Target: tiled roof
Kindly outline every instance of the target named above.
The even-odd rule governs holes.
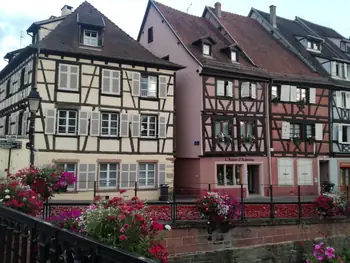
[[[157,2],[153,2],[157,8],[165,18],[175,32],[179,37],[183,43],[188,49],[204,67],[207,67],[215,69],[221,69],[230,72],[239,72],[245,74],[249,74],[263,76],[268,76],[265,71],[254,66],[244,56],[240,56],[239,63],[232,63],[229,56],[221,50],[228,47],[233,44],[228,40],[208,21],[203,17],[194,16],[172,8]],[[215,41],[215,45],[212,46],[212,57],[203,56],[200,47],[192,44],[203,37],[209,37]]]
[[[222,16],[218,19],[221,23],[229,32],[232,36],[258,66],[270,72],[296,75],[319,76],[314,72],[294,54],[283,46],[254,19],[222,11]],[[209,9],[213,12],[215,12],[213,8]]]
[[[320,25],[313,23],[299,17],[297,18],[299,19],[314,31],[321,36],[326,37],[335,38],[339,38],[343,39],[344,37],[336,31],[334,29]]]
[[[145,48],[116,25],[89,3],[85,1],[71,14],[66,17],[57,27],[38,43],[31,45],[33,47],[42,50],[80,54],[115,59],[122,61],[131,61],[145,63],[149,65],[162,66],[177,69],[181,68],[181,66],[175,64],[157,57]],[[85,24],[91,17],[91,22],[95,25],[104,26],[103,46],[100,48],[85,48],[80,45],[79,40],[79,23],[78,25],[79,16]]]

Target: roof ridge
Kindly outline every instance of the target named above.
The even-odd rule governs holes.
[[[171,9],[177,12],[183,13],[184,15],[191,16],[197,18],[201,18],[201,16],[198,16],[190,14],[180,10],[174,8],[159,2],[151,0],[154,4],[159,5],[161,5]]]
[[[238,16],[243,18],[247,18],[249,20],[255,20],[251,18],[244,15],[242,15],[235,13],[229,11],[221,10],[222,13],[226,13],[231,15]],[[216,9],[210,6],[206,6],[207,8],[215,10]]]

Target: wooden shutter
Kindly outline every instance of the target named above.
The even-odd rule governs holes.
[[[165,76],[159,76],[159,90],[158,95],[160,99],[166,99],[167,97],[167,77]]]
[[[120,71],[112,71],[111,88],[111,93],[115,95],[120,95]]]
[[[132,96],[140,96],[141,77],[141,74],[138,72],[131,72],[132,76]]]
[[[47,134],[55,134],[56,120],[56,109],[47,109],[46,112],[45,132]]]
[[[344,78],[347,79],[348,77],[348,75],[347,72],[348,74],[347,69],[347,65],[345,62],[343,65]]]
[[[139,114],[136,114],[132,115],[132,132],[131,136],[134,137],[140,137],[140,116]]]
[[[69,66],[64,64],[60,64],[59,67],[59,79],[58,88],[68,88],[68,78]]]
[[[286,179],[286,184],[289,185],[294,185],[294,173],[293,160],[291,159],[286,159],[285,162]]]
[[[241,96],[242,98],[249,97],[250,95],[250,82],[242,82],[241,87]]]
[[[315,139],[318,141],[323,141],[323,124],[321,123],[316,123],[315,126]]]
[[[338,142],[341,143],[344,141],[342,140],[343,138],[343,125],[342,124],[338,124]]]
[[[165,139],[167,136],[166,132],[167,134],[166,124],[167,124],[166,120],[166,116],[162,115],[159,115],[158,120],[158,138]]]
[[[225,82],[221,80],[217,80],[216,85],[216,95],[219,96],[224,96],[225,94]]]
[[[279,158],[278,161],[278,185],[285,185],[286,183],[286,173],[285,160],[283,158]]]
[[[312,185],[313,183],[312,164],[312,160],[304,159],[298,159],[297,162],[298,183],[300,185]]]
[[[106,69],[103,69],[102,72],[102,93],[110,93],[110,89],[111,81],[110,83],[111,75],[111,71]]]
[[[290,86],[290,100],[291,102],[295,102],[296,101],[297,87],[295,86]]]
[[[226,90],[227,92],[227,96],[229,97],[233,97],[233,83],[230,81],[228,81],[226,89],[228,90]]]
[[[96,169],[97,165],[95,164],[88,164],[87,182],[87,190],[93,190],[94,188],[94,183],[96,179]]]
[[[346,98],[346,106],[345,104],[346,109],[350,109],[350,92],[346,92],[346,96],[345,94]]]
[[[280,100],[283,101],[290,101],[290,86],[288,85],[281,85],[281,96]]]
[[[335,92],[336,96],[336,105],[337,107],[341,107],[342,105],[341,95],[341,91],[337,91]]]
[[[309,88],[309,102],[314,104],[315,102],[316,104],[316,89],[314,88]]]
[[[121,166],[121,170],[120,183],[120,188],[128,188],[129,186],[129,164],[123,164],[122,162]]]
[[[129,117],[127,113],[121,113],[120,116],[120,132],[119,130],[120,137],[129,137]]]
[[[79,111],[79,124],[78,135],[85,136],[89,135],[88,134],[88,126],[89,116],[89,112],[83,111]]]
[[[282,139],[290,139],[290,123],[288,122],[282,122]]]
[[[332,77],[336,77],[337,76],[336,73],[336,63],[337,62],[333,61],[331,63],[331,75]]]
[[[257,95],[256,92],[257,94],[256,84],[255,83],[251,83],[251,88],[250,86],[251,90],[251,97],[252,99],[256,99]]]
[[[158,185],[160,186],[161,184],[165,184],[166,180],[166,164],[158,164]]]
[[[100,134],[100,112],[92,112],[91,115],[90,131],[90,135],[93,136],[99,136]]]
[[[17,135],[18,135],[18,126],[19,116],[19,112],[15,112],[13,115],[13,122],[14,122],[13,126],[13,130],[12,134]]]
[[[129,186],[130,188],[134,188],[135,186],[135,182],[137,182],[137,164],[130,164],[129,167]]]
[[[73,90],[78,90],[79,82],[79,67],[74,65],[70,65],[69,68],[69,88]]]
[[[94,188],[94,183],[96,179],[96,164],[79,164],[79,172],[77,178],[78,186],[78,190],[80,191],[93,190]]]
[[[28,123],[29,112],[25,111],[23,112],[22,123],[22,129],[21,133],[24,137],[25,136],[27,135],[27,131]]]

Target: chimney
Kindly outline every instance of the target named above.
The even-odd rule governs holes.
[[[218,18],[221,18],[221,3],[220,2],[216,2],[214,6],[215,6],[215,13]]]
[[[275,28],[277,28],[276,19],[276,7],[275,5],[271,5],[270,8],[270,24]]]
[[[63,16],[71,14],[72,12],[73,7],[66,5],[61,9],[61,16]]]

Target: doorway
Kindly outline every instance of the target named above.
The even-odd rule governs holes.
[[[259,171],[259,165],[247,165],[248,189],[249,194],[259,194],[260,192],[259,190],[260,184],[259,176],[260,178]]]
[[[320,181],[321,187],[324,182],[326,183],[328,183],[330,182],[329,173],[329,161],[327,160],[320,160],[319,166],[320,168]]]

